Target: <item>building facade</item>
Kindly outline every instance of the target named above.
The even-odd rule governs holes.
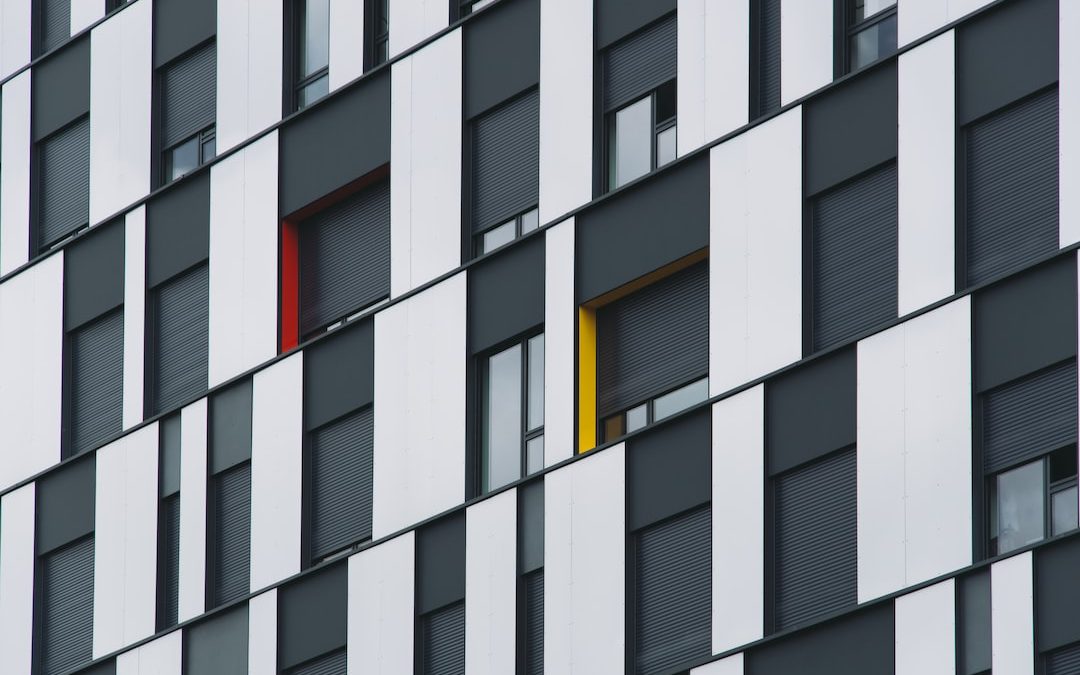
[[[0,672],[39,675],[456,675],[1080,674],[1080,564],[1077,365],[1080,220],[1080,1],[1044,0],[0,0]]]

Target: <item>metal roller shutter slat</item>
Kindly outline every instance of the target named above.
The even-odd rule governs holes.
[[[1046,658],[1046,675],[1080,675],[1080,644],[1075,644],[1054,651],[1048,654]]]
[[[164,606],[162,612],[162,617],[166,627],[175,626],[178,622],[179,568],[180,518],[180,498],[178,494],[164,500],[165,549],[164,554]]]
[[[371,537],[372,514],[373,438],[373,409],[369,407],[316,430],[312,438],[312,478],[313,494],[312,553],[316,560],[349,545]]]
[[[155,408],[157,412],[170,409],[193,398],[207,389],[208,375],[208,266],[200,265],[159,286],[157,290],[156,325],[157,347],[155,351]]]
[[[344,649],[317,658],[294,668],[289,671],[289,675],[346,675],[347,671],[347,653]]]
[[[426,615],[423,619],[423,675],[465,675],[464,614],[464,602],[459,602]]]
[[[84,117],[43,141],[41,148],[41,182],[39,248],[44,249],[89,222],[89,117]]]
[[[251,493],[250,464],[245,463],[223,472],[214,479],[214,501],[215,527],[214,538],[215,570],[214,589],[215,605],[221,605],[233,599],[246,595],[249,591],[250,549],[250,499]]]
[[[51,49],[64,43],[71,35],[71,23],[70,18],[71,0],[48,0],[42,4],[42,25],[43,51]]]
[[[123,431],[123,310],[113,312],[82,327],[73,333],[71,346],[72,388],[72,446],[76,455]]]
[[[187,138],[202,129],[215,124],[216,116],[216,46],[214,42],[209,42],[165,68],[163,75],[163,129],[164,145],[168,147]]]
[[[760,108],[759,113],[764,114],[779,108],[781,103],[781,34],[780,11],[781,0],[761,0],[760,6],[761,38],[759,63],[760,73]]]
[[[672,14],[647,28],[607,49],[604,56],[604,110],[609,111],[650,91],[677,75],[677,29],[676,16]]]
[[[1062,446],[1077,441],[1077,372],[1075,362],[1070,361],[1035,375],[1002,386],[986,394],[983,401],[983,423],[985,467],[986,473],[995,473],[1003,469],[1037,457]]]
[[[539,93],[535,90],[479,118],[473,127],[472,168],[472,211],[474,230],[478,232],[507,220],[538,202],[539,128]]]
[[[92,660],[93,640],[94,557],[94,537],[90,536],[47,555],[44,562],[42,671],[46,675],[64,673]]]
[[[526,625],[525,646],[525,675],[544,675],[544,572],[542,568],[529,574],[525,578]]]

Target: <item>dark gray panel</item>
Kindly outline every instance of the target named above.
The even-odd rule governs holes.
[[[525,590],[525,604],[524,675],[544,675],[544,570],[541,568],[525,576],[524,580]]]
[[[316,561],[345,547],[371,538],[373,493],[373,409],[368,407],[311,432],[311,558]]]
[[[464,602],[459,602],[422,617],[421,623],[422,637],[422,675],[465,675],[465,645]]]
[[[1077,370],[1075,361],[1070,361],[1008,384],[986,393],[981,397],[984,465],[986,473],[990,474],[1034,458],[1070,443],[1075,443],[1077,438]]]
[[[542,479],[525,484],[519,488],[519,519],[518,550],[519,573],[526,574],[544,566],[544,510],[545,506],[544,483]]]
[[[281,588],[279,596],[279,669],[286,669],[310,660],[317,656],[344,647],[346,643],[348,580],[348,566],[342,562]]]
[[[1076,584],[1076,574],[1080,566],[1080,540],[1074,537],[1048,547],[1037,549],[1034,556],[1035,572],[1035,618],[1036,642],[1041,652],[1049,651],[1080,640],[1080,615],[1076,611],[1080,604],[1080,584]]]
[[[837,88],[831,90],[807,104],[805,115],[804,182],[806,195],[813,195],[896,157],[898,140],[897,112],[898,98],[896,61],[889,61],[861,74]]]
[[[162,74],[162,142],[165,147],[172,146],[206,127],[214,125],[216,118],[216,42],[208,42],[165,68]]]
[[[282,215],[288,215],[367,174],[390,161],[390,79],[388,71],[365,81],[288,123],[280,132],[280,209]]]
[[[36,550],[39,555],[45,553],[94,531],[95,524],[96,464],[94,454],[51,472],[36,483]]]
[[[711,505],[706,505],[638,533],[634,542],[635,585],[634,592],[634,646],[635,656],[634,673],[641,675],[672,672],[676,667],[709,656],[711,652],[711,586],[712,566]]]
[[[610,111],[643,95],[667,81],[675,78],[677,74],[677,17],[673,14],[606,50],[603,59],[603,79],[604,83],[603,106],[604,111]]]
[[[147,206],[147,255],[146,270],[148,287],[153,287],[209,258],[209,227],[210,171],[205,171],[171,185],[168,189],[150,201]]]
[[[416,566],[417,584],[417,610],[421,615],[465,598],[465,513],[459,512],[421,528],[417,534]]]
[[[90,36],[86,35],[34,66],[32,73],[32,116],[33,140],[37,142],[90,111]]]
[[[1058,80],[1058,2],[1054,0],[1024,0],[1002,3],[998,8],[962,25],[957,31],[957,110],[959,123],[964,124],[1053,83]]]
[[[775,478],[776,516],[775,539],[775,620],[777,629],[786,629],[853,606],[857,603],[856,502],[856,450],[850,448]]]
[[[64,316],[65,330],[71,330],[122,305],[124,300],[125,229],[122,221],[95,228],[93,232],[66,249],[64,256]]]
[[[466,120],[539,83],[539,20],[540,0],[513,0],[483,14],[464,25],[464,105]]]
[[[959,675],[977,675],[991,669],[992,663],[991,638],[991,589],[989,568],[984,568],[979,571],[962,577],[958,581],[959,585],[958,630],[957,642]]]
[[[597,398],[598,414],[601,418],[630,407],[708,374],[708,262],[695,265],[599,309],[597,313],[598,391]]]
[[[601,49],[672,11],[676,10],[677,0],[597,0],[596,5],[596,34],[597,48]]]
[[[1054,87],[971,125],[964,133],[966,178],[965,183],[965,219],[967,254],[967,280],[970,285],[981,283],[1015,270],[1058,250],[1058,92]]]
[[[248,378],[224,390],[216,392],[210,397],[209,406],[210,473],[215,474],[250,459],[252,442],[252,380]]]
[[[299,227],[300,287],[300,334],[307,335],[388,296],[390,292],[390,186],[387,180],[361,192],[303,222]]]
[[[802,631],[750,650],[746,654],[746,675],[857,675],[894,673],[895,646],[894,641],[894,611],[892,602],[885,602],[809,630]]]
[[[1046,660],[1045,675],[1080,675],[1080,644],[1067,646],[1047,655]]]
[[[757,114],[762,115],[767,114],[779,109],[781,105],[781,22],[780,18],[781,0],[757,0],[758,24],[757,48],[758,104]]]
[[[180,488],[181,427],[181,421],[179,413],[160,420],[161,491],[161,497],[167,497],[178,492]]]
[[[974,377],[977,390],[984,391],[1050,365],[1075,356],[1077,352],[1077,274],[1075,256],[1067,255],[975,294],[973,311]]]
[[[711,497],[711,413],[705,409],[631,439],[627,449],[628,530],[636,530],[710,501]]]
[[[109,314],[80,328],[70,335],[71,367],[70,445],[65,452],[65,456],[72,456],[93,448],[123,431],[123,368],[124,314],[121,310]]]
[[[49,554],[43,559],[41,572],[43,576],[40,602],[42,621],[40,657],[43,675],[59,675],[91,661],[93,648],[94,554],[94,537],[90,536]]]
[[[184,629],[184,673],[191,675],[231,675],[248,672],[248,607],[246,603],[238,607]]]
[[[178,622],[179,600],[179,570],[180,522],[180,497],[178,493],[162,500],[162,507],[161,527],[163,528],[161,553],[163,557],[161,568],[159,619],[159,629],[175,626]]]
[[[897,317],[898,285],[897,169],[894,162],[817,197],[813,203],[812,303],[813,347],[815,351],[839,344]]]
[[[305,428],[309,430],[319,427],[351,411],[373,402],[374,352],[374,332],[372,319],[342,328],[327,339],[321,340],[304,351],[304,384]]]
[[[288,671],[288,675],[347,675],[347,651],[343,649],[339,651],[324,655],[310,661],[294,668]]]
[[[539,166],[539,93],[536,89],[474,120],[471,132],[471,219],[474,232],[478,232],[505,221],[538,204]]]
[[[153,390],[154,413],[163,412],[191,400],[207,389],[208,321],[208,266],[201,265],[156,288],[154,314],[154,334],[156,341],[154,352]]]
[[[71,35],[71,0],[41,0],[37,3],[40,8],[41,42],[39,52],[44,52],[63,44]]]
[[[216,12],[217,0],[156,0],[153,7],[154,19],[154,68],[159,67],[204,41],[215,35],[217,19]]]
[[[533,237],[528,241],[507,249],[470,269],[468,276],[468,333],[471,353],[476,354],[543,324],[545,316],[545,250],[543,237]]]
[[[602,201],[577,216],[577,266],[576,271],[577,299],[580,304],[709,246],[709,165],[707,156],[702,156],[656,175],[637,187]]]
[[[116,675],[116,667],[115,660],[110,660],[101,663],[79,672],[79,675]]]
[[[249,463],[234,467],[212,478],[211,495],[212,502],[211,565],[211,578],[212,606],[218,606],[248,594],[250,574],[250,522],[251,468]]]
[[[85,117],[40,143],[37,148],[40,167],[37,222],[38,228],[36,241],[38,250],[43,251],[89,222],[89,118]]]

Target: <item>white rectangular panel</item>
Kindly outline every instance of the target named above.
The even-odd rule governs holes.
[[[461,242],[462,62],[462,31],[456,30],[391,66],[391,229],[390,240],[391,262],[391,295],[401,295],[457,267],[460,263]]]
[[[183,408],[181,412],[180,507],[178,618],[182,622],[202,614],[205,610],[206,576],[207,463],[208,459],[207,436],[207,399],[203,398]]]
[[[786,105],[832,82],[834,70],[834,0],[781,0],[781,104]]]
[[[35,525],[35,484],[31,483],[3,496],[0,500],[0,652],[3,656],[5,666],[10,672],[31,673],[34,623]]]
[[[956,625],[955,588],[953,580],[949,579],[924,589],[899,597],[895,601],[895,675],[953,675],[956,671]]]
[[[62,393],[63,315],[63,252],[58,252],[0,284],[0,448],[19,450],[0,453],[0,489],[4,489],[41,471],[60,460]]]
[[[1080,42],[1076,39],[1080,32],[1080,3],[1067,0],[1059,2],[1059,78],[1058,85],[1059,107],[1059,185],[1064,187],[1059,190],[1059,238],[1061,248],[1080,241],[1080,197],[1072,187],[1080,184]]]
[[[365,21],[364,0],[330,0],[329,37],[329,91],[334,91],[363,74],[364,70],[364,59]]]
[[[897,0],[897,31],[898,45],[902,47],[951,23],[991,3],[994,0]],[[1061,2],[1062,8],[1070,2]]]
[[[744,658],[742,652],[720,660],[695,668],[690,671],[690,675],[743,675],[744,671]]]
[[[623,675],[625,668],[625,566],[626,536],[625,513],[625,445],[617,444],[549,474],[545,477],[545,581],[544,658],[546,671],[568,675]]]
[[[103,17],[105,13],[105,0],[71,0],[70,19],[70,34],[73,36],[90,26],[95,22]],[[147,33],[147,39],[149,39],[149,33]]]
[[[445,0],[389,0],[389,53],[390,59],[412,47],[447,27],[449,23],[449,11]]]
[[[765,505],[764,383],[716,403],[712,408],[712,537],[713,545],[712,566],[712,653],[720,653],[761,638],[764,621],[765,563],[764,559]]]
[[[791,110],[710,150],[710,249],[713,259],[710,267],[710,392],[714,396],[802,358],[802,167],[802,107]]]
[[[116,660],[116,675],[182,675],[182,650],[183,643],[181,630],[176,630],[126,653],[119,655]]]
[[[281,0],[232,0],[217,4],[217,123],[216,130],[218,155],[280,120],[282,109],[283,8]]]
[[[1034,675],[1034,628],[1032,551],[1028,551],[991,565],[991,617],[992,669],[994,673],[1007,673],[1011,675]]]
[[[576,350],[575,346],[577,305],[575,301],[574,278],[575,220],[571,218],[545,231],[545,291],[544,440],[545,466],[550,466],[573,456],[575,412],[574,406]]]
[[[465,632],[465,670],[471,675],[500,675],[514,672],[516,661],[517,534],[517,490],[510,489],[466,509]]]
[[[279,224],[277,216],[278,164],[278,140],[276,130],[211,168],[209,256],[209,387],[215,386],[272,358],[277,352],[278,292],[278,254]]]
[[[248,602],[248,617],[249,639],[248,675],[278,675],[277,660],[278,643],[277,638],[278,631],[277,622],[278,609],[277,598],[277,589],[273,589],[254,597]]]
[[[539,204],[540,223],[546,223],[590,201],[592,197],[593,133],[593,69],[590,65],[594,62],[593,3],[579,0],[540,0]]]
[[[750,3],[746,0],[678,0],[678,119],[677,142],[679,156],[685,155],[747,123],[749,107],[750,27]]]
[[[124,302],[123,393],[123,428],[128,429],[143,421],[144,403],[144,379],[146,280],[146,209],[143,204],[125,215]]]
[[[900,56],[898,71],[898,254],[899,312],[901,316],[951,295],[955,285],[955,95],[955,35],[951,31]]]
[[[415,546],[414,532],[410,531],[400,536],[363,551],[348,559],[348,615],[347,622],[349,675],[413,675],[414,630],[415,620],[414,592]]]
[[[154,422],[100,449],[96,455],[94,603],[93,657],[98,658],[153,634],[156,621],[158,467],[158,425]]]
[[[32,0],[0,0],[0,78],[4,78],[30,62],[32,27],[31,23],[32,7]]]
[[[416,523],[463,502],[465,465],[466,274],[459,274],[375,315],[374,428],[374,479],[373,538],[379,538]]]
[[[251,498],[251,560],[250,587],[253,592],[299,572],[301,564],[303,446],[303,351],[297,353],[255,374],[253,380],[252,409]]]
[[[30,241],[30,164],[31,142],[31,70],[28,69],[2,86],[2,115],[0,119],[0,184],[0,275],[7,274],[28,261]]]

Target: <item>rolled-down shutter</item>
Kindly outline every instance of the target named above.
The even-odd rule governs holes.
[[[301,334],[305,335],[342,318],[389,295],[390,281],[390,235],[389,214],[390,194],[389,183],[383,182],[305,221],[300,228],[300,310]]]
[[[708,263],[701,263],[682,271],[598,310],[598,404],[601,417],[623,410],[678,386],[708,375]]]
[[[174,626],[178,623],[179,577],[180,511],[180,494],[175,494],[163,500],[162,526],[164,530],[163,536],[162,588],[160,628],[162,629]]]
[[[112,312],[81,327],[71,334],[72,400],[71,421],[72,455],[84,451],[121,432],[123,427],[123,310]]]
[[[423,675],[465,675],[464,612],[464,602],[459,602],[424,615],[422,622],[422,631],[423,647],[422,651]]]
[[[42,14],[41,19],[42,52],[49,50],[62,44],[71,36],[71,0],[44,0],[40,5]]]
[[[171,146],[205,128],[215,124],[216,116],[216,43],[211,41],[196,49],[165,67],[162,76],[163,104],[162,109],[162,134],[164,147]]]
[[[154,391],[155,413],[170,409],[195,397],[207,389],[208,375],[208,266],[204,264],[185,272],[155,289],[156,300],[155,323],[156,347],[154,351]]]
[[[42,141],[40,145],[40,193],[38,218],[40,226],[38,239],[39,249],[43,250],[89,222],[89,117],[84,117]]]
[[[990,474],[1037,457],[1067,444],[1075,442],[1077,438],[1077,370],[1075,361],[1070,361],[996,388],[983,396],[983,430],[985,471]]]
[[[347,653],[344,649],[317,658],[300,665],[288,671],[288,675],[347,675]]]
[[[1046,675],[1080,675],[1080,644],[1072,644],[1049,653],[1046,657]]]
[[[43,561],[42,632],[41,664],[44,675],[63,674],[92,659],[93,641],[94,557],[94,536],[89,536],[46,555]]]
[[[249,593],[250,551],[250,508],[251,484],[250,463],[245,463],[226,470],[214,477],[213,484],[213,582],[212,586],[215,607]]]
[[[507,220],[538,203],[539,128],[539,92],[534,90],[480,117],[474,122],[472,132],[472,219],[474,231],[479,232]]]
[[[815,350],[826,348],[897,317],[898,291],[897,212],[897,172],[895,163],[891,163],[818,196],[813,203],[813,329]]]
[[[857,603],[856,506],[856,451],[851,448],[780,475],[776,480],[775,583],[777,629],[783,629]]]
[[[642,675],[671,672],[674,667],[708,656],[711,652],[711,507],[706,505],[645,529],[636,535],[635,558],[635,673]]]
[[[759,0],[759,23],[760,27],[758,75],[759,79],[759,114],[764,115],[780,108],[781,102],[781,33],[780,10],[781,0]]]
[[[525,675],[544,675],[544,571],[542,567],[526,575],[524,579],[525,587]]]
[[[1027,99],[968,127],[965,132],[967,277],[969,284],[977,284],[1004,274],[1058,249],[1058,93],[1056,87]]]
[[[647,93],[677,75],[677,30],[676,15],[672,14],[648,27],[608,48],[604,55],[604,110],[609,111]]]
[[[371,537],[373,493],[372,489],[373,467],[373,409],[369,406],[322,427],[312,433],[311,444],[312,491],[312,557],[317,560],[346,546]]]

